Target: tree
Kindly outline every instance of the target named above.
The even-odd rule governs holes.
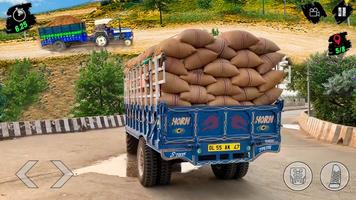
[[[7,100],[3,106],[3,113],[1,117],[0,121],[16,121],[20,116],[23,110],[33,103],[38,99],[38,95],[42,92],[47,88],[47,81],[45,76],[43,72],[34,69],[31,64],[29,60],[26,59],[22,61],[16,61],[16,63],[10,67],[9,77],[4,81],[4,87],[2,88],[3,98]]]
[[[352,73],[349,70],[356,68],[356,56],[350,56],[346,57],[340,56],[328,56],[326,53],[322,54],[316,53],[318,54],[313,55],[305,62],[300,65],[293,66],[292,78],[292,82],[288,85],[289,89],[296,90],[303,96],[307,96],[307,67],[310,67],[310,85],[311,101],[317,118],[337,123],[356,126],[355,110],[352,110],[356,95],[355,91],[350,92],[354,86],[355,82],[351,82],[352,78],[346,75],[345,73]]]
[[[208,9],[212,7],[212,0],[197,0],[197,4],[199,8],[206,9]]]
[[[110,115],[119,113],[123,113],[123,94],[124,90],[123,81],[123,62],[121,58],[115,58],[106,51],[103,50],[99,52],[93,51],[85,67],[80,70],[80,75],[79,79],[76,83],[75,91],[76,97],[76,104],[72,111],[72,112],[76,117],[100,115]]]
[[[245,5],[246,4],[246,0],[223,0],[227,3],[231,3],[235,5],[235,6],[239,5],[242,6],[240,5]]]
[[[168,4],[174,1],[175,0],[144,0],[144,6],[145,8],[150,10],[154,10],[158,9],[160,16],[160,24],[162,27],[163,23],[163,19],[162,12],[168,10]]]

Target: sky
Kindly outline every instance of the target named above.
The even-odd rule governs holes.
[[[78,5],[89,2],[94,0],[0,0],[0,18],[4,18],[6,17],[6,13],[8,8],[14,5],[23,3],[28,2],[32,3],[31,13],[35,13],[49,11],[61,8],[64,8],[73,6]]]

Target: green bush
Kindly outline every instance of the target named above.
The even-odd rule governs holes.
[[[80,75],[79,79],[76,83],[75,91],[76,99],[76,104],[72,111],[75,117],[102,115],[110,115],[119,113],[123,113],[124,108],[123,99],[124,86],[123,85],[123,62],[121,58],[115,58],[106,51],[97,52],[93,51],[85,67],[80,70]]]
[[[345,74],[352,72],[348,70],[356,69],[356,56],[350,56],[346,57],[340,56],[328,56],[326,54],[320,54],[318,53],[311,56],[307,61],[300,65],[294,66],[292,74],[292,82],[288,87],[293,90],[297,90],[303,96],[307,96],[307,67],[310,67],[310,86],[311,100],[317,118],[337,123],[348,125],[356,126],[356,119],[354,114],[356,110],[352,110],[356,95],[355,92],[354,87],[355,82],[350,81],[352,78]],[[346,87],[338,87],[341,85]]]
[[[197,4],[199,8],[204,9],[208,9],[212,7],[212,0],[197,0]]]
[[[2,86],[3,87],[0,83],[0,122],[2,117],[3,117],[4,113],[6,98],[3,92]]]
[[[47,87],[47,82],[44,73],[40,71],[33,69],[32,65],[29,60],[25,60],[21,61],[18,61],[10,67],[9,77],[4,81],[3,93],[3,97],[6,101],[3,107],[3,113],[1,116],[0,121],[16,121],[20,116],[23,110],[33,103],[37,101],[39,93],[43,92]]]

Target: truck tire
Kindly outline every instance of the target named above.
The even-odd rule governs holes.
[[[139,141],[137,152],[138,177],[141,184],[145,187],[151,187],[156,185],[157,184],[158,162],[158,153],[156,152],[147,145],[143,137]]]
[[[108,37],[103,33],[99,33],[95,35],[95,41],[96,45],[100,47],[104,47],[108,45],[109,41]]]
[[[54,51],[58,51],[58,52],[62,51],[66,49],[66,44],[62,41],[59,40],[55,42],[52,44],[52,47]]]
[[[131,46],[132,44],[132,40],[127,39],[127,40],[124,41],[125,45],[127,46]]]
[[[138,139],[132,136],[126,132],[126,145],[127,153],[132,154],[136,154],[137,152],[138,145],[139,141]]]
[[[214,165],[211,165],[212,169],[213,172],[215,176],[219,179],[225,179],[223,180],[229,179],[233,179],[236,173],[237,167],[237,165],[235,164],[218,164]]]
[[[242,163],[238,163],[236,164],[237,166],[236,172],[234,176],[235,179],[240,179],[244,177],[247,173],[249,168],[249,164],[248,162],[244,162]]]
[[[171,180],[172,168],[172,163],[170,161],[166,161],[161,158],[159,158],[158,169],[158,174],[157,183],[161,185],[166,185],[170,184]]]

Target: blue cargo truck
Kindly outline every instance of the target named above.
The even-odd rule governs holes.
[[[172,165],[181,162],[189,162],[196,166],[210,165],[215,176],[220,179],[239,179],[246,175],[249,167],[249,163],[262,154],[268,152],[279,152],[281,140],[280,132],[281,122],[281,114],[283,107],[283,101],[279,100],[272,105],[258,106],[203,106],[173,107],[159,101],[161,84],[165,83],[165,76],[159,76],[160,72],[165,74],[165,63],[164,55],[160,55],[144,62],[139,66],[134,67],[125,73],[125,93],[126,131],[127,153],[137,154],[138,172],[138,178],[143,186],[150,187],[158,184],[162,185],[170,183]]]

